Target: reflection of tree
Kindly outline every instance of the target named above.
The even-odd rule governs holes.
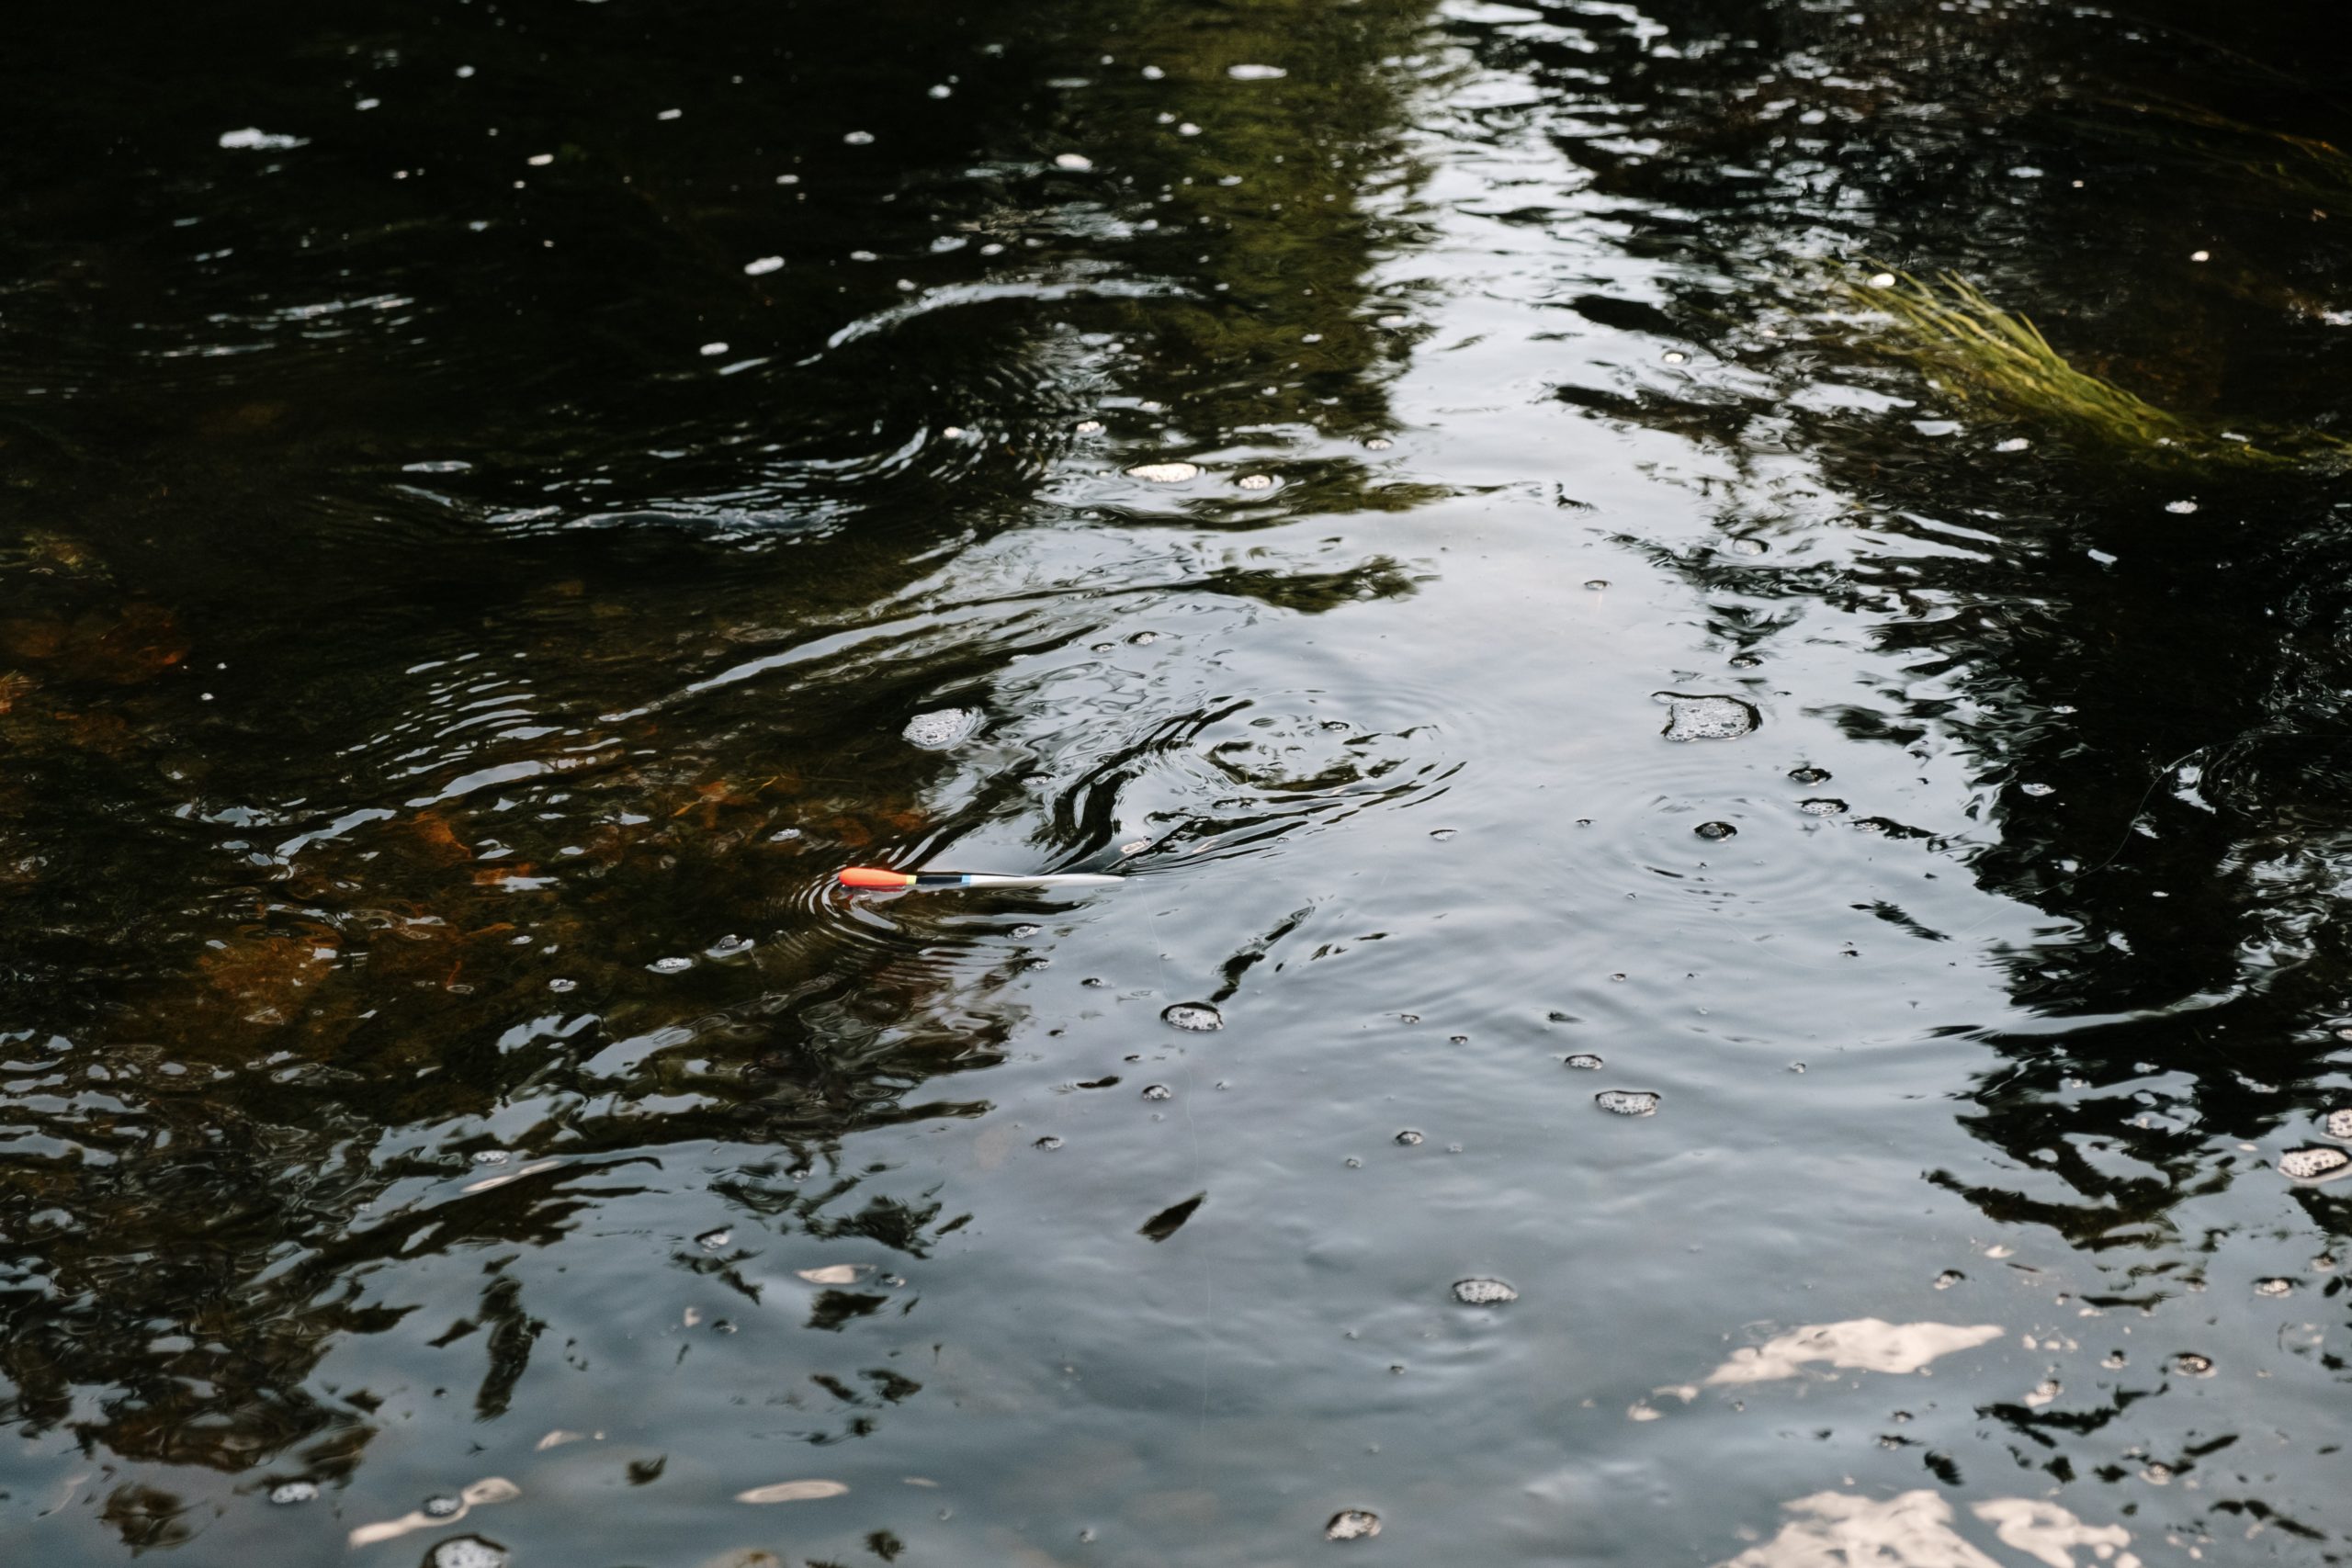
[[[899,635],[900,601],[960,547],[1035,517],[1080,412],[1113,420],[1105,444],[1295,449],[1291,489],[1209,523],[1412,503],[1328,439],[1378,430],[1400,340],[1369,321],[1368,258],[1391,238],[1359,194],[1394,174],[1396,101],[1382,60],[1419,26],[1413,7],[1262,5],[1206,27],[1175,8],[992,17],[1012,50],[891,6],[666,22],[655,46],[586,11],[473,28],[390,2],[369,21],[299,19],[270,41],[188,27],[158,42],[167,73],[27,95],[96,148],[130,134],[163,185],[66,159],[28,176],[8,265],[47,278],[12,326],[51,341],[85,394],[7,434],[20,517],[0,540],[0,916],[25,937],[0,979],[10,1038],[0,1251],[6,1419],[141,1461],[341,1477],[357,1466],[381,1395],[314,1382],[331,1340],[399,1331],[473,1365],[475,1414],[497,1418],[554,1344],[515,1249],[551,1247],[639,1183],[645,1151],[713,1141],[774,1151],[712,1189],[762,1224],[917,1256],[967,1218],[831,1166],[851,1133],[986,1109],[927,1085],[997,1060],[1015,1017],[999,991],[1018,964],[932,910],[847,920],[811,895],[833,863],[936,841],[1018,799],[1010,779],[939,807],[939,761],[895,740],[909,704],[988,686],[1022,651],[1090,635],[1108,612],[1079,594],[993,621]],[[1312,615],[1413,587],[1395,561],[1288,563],[1272,552],[1166,587]],[[401,1303],[403,1269],[473,1252],[496,1259],[462,1316],[425,1325]],[[857,1367],[825,1374],[821,1437],[859,1434],[919,1384]],[[126,1484],[105,1516],[136,1547],[185,1540],[177,1497]],[[818,1293],[808,1320],[854,1357],[855,1322],[902,1299],[863,1286]],[[393,82],[375,119],[317,97],[315,54]],[[1001,292],[826,348],[843,324],[975,283]],[[219,152],[211,140],[256,116],[310,137],[300,157]],[[800,60],[791,110],[740,82],[747,60]],[[679,694],[746,660],[797,657],[790,680]],[[1038,285],[1120,276],[1155,284],[1148,297],[1055,296]],[[680,1254],[675,1266],[757,1300],[732,1255]],[[1107,51],[1163,71],[1049,88]],[[1233,81],[1225,67],[1277,54],[1296,67],[1279,83]],[[87,190],[106,187],[130,217],[85,233]],[[486,1131],[514,1102],[544,1111],[521,1134]],[[695,349],[719,340],[749,366],[724,377]],[[203,243],[154,238],[194,207]],[[692,105],[673,128],[639,110],[655,98]],[[1046,167],[1076,141],[1091,172]]]
[[[1558,390],[1571,406],[1688,436],[1730,462],[1747,481],[1723,515],[1725,533],[1815,537],[1812,558],[1697,549],[1663,558],[1709,597],[1709,625],[1727,653],[1768,650],[1818,604],[1863,625],[1877,690],[1826,714],[1854,741],[1966,757],[1977,828],[1924,848],[1962,861],[1981,886],[2048,911],[2051,928],[1998,957],[2023,1010],[2103,1021],[1996,1043],[2008,1061],[1979,1089],[1967,1125],[2024,1169],[2014,1189],[1962,1188],[1988,1214],[2047,1224],[2085,1248],[2138,1256],[2173,1247],[2179,1205],[2233,1179],[2212,1140],[2257,1136],[2312,1107],[2352,1005],[2352,958],[2341,917],[2352,750],[2345,711],[2352,556],[2329,477],[2124,464],[2068,447],[2064,431],[2023,423],[1985,432],[1982,413],[1877,356],[1808,270],[1871,257],[1956,271],[2038,321],[2077,364],[2200,416],[2325,426],[2341,419],[2341,349],[2313,304],[2348,281],[2333,231],[2260,158],[2256,126],[2342,141],[2343,123],[2272,14],[2237,28],[2166,7],[2240,52],[2157,34],[2147,47],[2113,48],[2110,19],[1881,6],[1860,27],[1833,12],[1687,2],[1623,16],[1578,11],[1572,30],[1459,25],[1480,56],[1551,87],[1557,139],[1657,271],[1661,304],[1584,295],[1570,303],[1589,322],[1664,340],[1657,355],[1623,355]],[[2154,1062],[2184,1080],[2181,1090],[2101,1093]],[[1921,440],[1911,419],[1959,412],[1960,437]],[[2113,258],[2182,258],[2229,234],[2224,266]],[[1792,450],[1816,464],[1817,481],[1765,477]],[[1986,447],[2008,434],[2029,438],[2031,456],[1988,463]],[[1913,400],[1895,413],[1847,395],[1857,384]],[[2193,108],[2147,116],[2132,106],[2159,99]]]

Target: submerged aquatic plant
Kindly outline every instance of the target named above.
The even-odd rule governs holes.
[[[2192,162],[2244,181],[2249,192],[2267,196],[2288,195],[2325,206],[2352,206],[2352,153],[2326,141],[2245,123],[2194,104],[2158,96],[2097,99],[2098,104],[2143,117],[2142,124],[2118,124],[2102,118],[2090,124],[2091,132],[2112,140],[2154,143],[2188,156]],[[2145,121],[2163,122],[2196,134],[2182,134]]]
[[[2002,309],[1968,280],[1948,271],[1929,280],[1891,270],[1878,270],[1865,281],[1846,280],[1839,291],[1882,317],[1889,329],[1874,346],[1918,365],[1942,390],[1962,400],[1982,399],[2015,414],[2057,425],[2076,438],[2156,457],[2273,467],[2324,457],[2340,463],[2352,458],[2352,444],[2311,431],[2269,431],[2259,443],[2213,432],[2076,367],[2051,344],[2030,318]]]

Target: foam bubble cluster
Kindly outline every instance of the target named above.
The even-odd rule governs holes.
[[[2339,1175],[2352,1165],[2352,1156],[2333,1145],[2314,1145],[2289,1151],[2278,1157],[2278,1168],[2281,1174],[2297,1180],[2321,1180]]]
[[[929,750],[946,750],[969,738],[979,728],[980,716],[975,710],[952,707],[917,715],[908,721],[902,732],[904,739],[915,746]]]
[[[507,1550],[478,1536],[467,1535],[442,1541],[433,1549],[427,1559],[427,1568],[505,1568],[510,1560]]]
[[[1661,733],[1668,739],[1679,741],[1740,738],[1754,731],[1761,722],[1758,710],[1743,700],[1724,695],[1692,695],[1663,692],[1654,694],[1655,699],[1669,705],[1669,719]]]
[[[1464,1304],[1481,1306],[1502,1304],[1517,1300],[1519,1292],[1511,1286],[1502,1280],[1487,1278],[1472,1278],[1456,1281],[1453,1287],[1453,1292],[1457,1301]]]

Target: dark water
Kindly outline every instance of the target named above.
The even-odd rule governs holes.
[[[2341,463],[2256,467],[2101,446],[1888,357],[1830,285],[1856,267],[1950,268],[2038,320],[2075,362],[2211,428],[2343,430],[2352,350],[2346,38],[2335,7],[1608,0],[932,6],[359,2],[19,17],[0,242],[0,1024],[7,1032],[0,1183],[0,1554],[7,1562],[744,1568],[765,1564],[1725,1563],[1772,1568],[2341,1561],[2351,1186],[2308,1180],[2352,1112],[2352,498]],[[860,863],[1133,872],[1110,893],[844,900],[832,872]]]

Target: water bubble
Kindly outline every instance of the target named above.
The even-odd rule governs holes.
[[[1327,1524],[1325,1533],[1327,1539],[1337,1541],[1360,1540],[1378,1535],[1383,1526],[1377,1515],[1364,1510],[1350,1509],[1335,1514]]]
[[[2192,500],[2182,499],[2167,502],[2165,507],[2165,512],[2176,514],[2191,514],[2199,511],[2199,503]]]
[[[548,982],[548,989],[558,993],[566,993],[577,988],[577,981],[563,977],[555,977]]]
[[[656,960],[647,965],[648,970],[661,974],[675,974],[684,972],[694,966],[694,958],[684,956],[666,956]]]
[[[2171,1467],[2161,1462],[2152,1461],[2143,1468],[2141,1473],[2143,1479],[2152,1484],[2158,1485],[2168,1484],[2176,1473]]]
[[[1736,835],[1737,830],[1734,825],[1722,821],[1709,821],[1696,826],[1692,831],[1699,837],[1713,841],[1727,840]]]
[[[511,1155],[503,1149],[485,1149],[473,1152],[471,1157],[472,1163],[482,1166],[499,1166],[508,1163]]]
[[[1236,482],[1238,488],[1250,491],[1259,491],[1272,488],[1275,482],[1272,476],[1261,474],[1252,474],[1240,477]]]
[[[1039,934],[1043,929],[1040,925],[1030,922],[1022,922],[1011,928],[1011,935],[1017,939],[1027,939]]]
[[[1090,172],[1093,166],[1092,161],[1084,155],[1073,152],[1064,152],[1056,155],[1053,161],[1055,168],[1069,172]]]
[[[1170,1005],[1161,1014],[1163,1021],[1174,1028],[1188,1032],[1209,1032],[1222,1029],[1224,1022],[1221,1013],[1214,1006],[1204,1003],[1187,1002]]]
[[[1178,125],[1177,130],[1179,135],[1188,137],[1197,136],[1201,134],[1201,128],[1196,124],[1190,122],[1184,122]]]
[[[1768,547],[1763,541],[1748,537],[1740,537],[1734,540],[1731,547],[1735,553],[1745,556],[1759,556],[1767,552]]]
[[[1594,1098],[1597,1106],[1612,1114],[1630,1117],[1641,1117],[1655,1114],[1661,1099],[1655,1092],[1611,1090],[1599,1092]]]
[[[876,140],[872,133],[862,130],[854,130],[844,134],[842,140],[844,144],[855,146],[871,145]]]
[[[1760,667],[1763,661],[1760,657],[1752,653],[1744,652],[1732,656],[1727,662],[1732,668],[1747,670]]]
[[[2256,1280],[2253,1287],[2256,1294],[2267,1297],[2282,1297],[2290,1293],[2294,1283],[2290,1279],[2280,1277],[2267,1277]]]
[[[1032,1146],[1041,1151],[1051,1151],[1063,1147],[1063,1139],[1057,1135],[1046,1134],[1036,1139]]]
[[[2352,1140],[2352,1108],[2331,1111],[2325,1121],[2325,1129],[2329,1137]]]
[[[1197,466],[1187,462],[1170,462],[1136,466],[1126,470],[1128,476],[1155,483],[1180,483],[1188,481],[1197,477],[1201,471]]]
[[[1433,840],[1441,841],[1448,840],[1457,836],[1459,830],[1450,828],[1442,828],[1430,830],[1429,837]]]
[[[313,1501],[318,1495],[318,1487],[310,1481],[291,1481],[271,1487],[266,1499],[273,1505],[286,1506]]]
[[[701,1234],[695,1238],[697,1245],[707,1251],[718,1252],[725,1249],[731,1242],[731,1230],[722,1227]]]
[[[1786,776],[1792,781],[1804,785],[1816,785],[1829,781],[1832,775],[1826,770],[1807,765],[1792,769]]]
[[[1890,272],[1882,272],[1873,275],[1868,281],[1869,287],[1875,288],[1891,288],[1897,283],[1896,276]]]
[[[1089,419],[1078,423],[1074,428],[1076,434],[1083,435],[1099,434],[1104,427],[1100,421]]]
[[[435,1495],[424,1499],[420,1510],[429,1517],[441,1518],[452,1517],[460,1511],[464,1506],[459,1498],[447,1495]]]
[[[1587,591],[1599,592],[1607,590],[1611,585],[1607,580],[1593,579],[1585,581],[1583,586]]]
[[[1419,1131],[1408,1128],[1399,1131],[1394,1137],[1394,1142],[1402,1146],[1415,1146],[1424,1142],[1424,1134]]]
[[[2025,795],[2039,797],[2048,795],[2054,792],[2054,787],[2044,783],[2024,783],[2018,787]]]
[[[266,132],[256,128],[250,127],[220,133],[217,144],[223,150],[283,151],[307,145],[308,139],[285,134]]]
[[[1597,1055],[1587,1053],[1571,1054],[1564,1059],[1564,1065],[1570,1069],[1580,1070],[1597,1070],[1604,1066],[1603,1058]]]
[[[2297,1180],[2321,1180],[2339,1175],[2348,1167],[2352,1167],[2352,1156],[2334,1145],[2313,1145],[2289,1151],[2279,1156],[2278,1168],[2281,1174]]]
[[[1451,1287],[1455,1299],[1464,1304],[1478,1306],[1502,1304],[1517,1300],[1519,1293],[1512,1286],[1501,1280],[1488,1278],[1472,1278],[1458,1280]]]
[[[1654,694],[1654,699],[1669,705],[1670,717],[1661,733],[1668,739],[1679,741],[1740,738],[1753,731],[1761,721],[1758,708],[1739,699],[1723,695],[1689,695],[1664,692]]]
[[[1848,804],[1841,800],[1828,797],[1815,797],[1803,800],[1798,803],[1798,809],[1806,814],[1820,817],[1838,815],[1848,811]]]
[[[510,1559],[507,1549],[477,1536],[468,1535],[443,1541],[436,1545],[427,1557],[425,1568],[506,1568]]]
[[[755,944],[754,939],[730,934],[720,939],[706,950],[706,955],[715,959],[719,959],[738,955],[752,949]]]
[[[755,276],[763,276],[779,271],[786,265],[785,258],[778,254],[757,258],[746,264],[742,269],[746,275]]]
[[[1363,1168],[1363,1160],[1358,1156],[1349,1156],[1344,1159],[1343,1164],[1347,1168]]]
[[[903,738],[911,744],[926,750],[946,750],[969,738],[979,728],[980,716],[976,710],[952,707],[916,715],[909,719],[902,731]]]
[[[2120,1350],[2111,1351],[2099,1364],[2107,1370],[2122,1370],[2128,1363],[2128,1359],[2125,1353]]]
[[[1288,74],[1285,68],[1264,64],[1243,63],[1228,66],[1227,73],[1229,78],[1240,81],[1253,81],[1281,79]]]
[[[2013,453],[2026,450],[2031,446],[2028,439],[2021,437],[2012,437],[1997,443],[1994,449],[2001,453]]]
[[[1400,314],[1386,314],[1376,318],[1375,324],[1381,327],[1390,329],[1401,328],[1407,324],[1408,318]]]
[[[2194,1352],[2183,1352],[2174,1357],[2173,1365],[2176,1371],[2182,1375],[2200,1378],[2213,1375],[2214,1364],[2211,1358]]]
[[[1670,365],[1679,365],[1685,363],[1689,357],[1687,354],[1679,350],[1668,350],[1661,356],[1664,362]]]
[[[1366,439],[1363,444],[1366,450],[1386,450],[1392,448],[1394,442],[1387,438],[1375,436]]]
[[[1947,1290],[1965,1280],[1966,1276],[1959,1270],[1947,1269],[1939,1274],[1932,1286],[1939,1291]]]
[[[953,87],[946,84],[936,84],[927,89],[927,96],[935,100],[944,100],[953,96]]]
[[[1166,1100],[1172,1098],[1172,1090],[1168,1085],[1156,1083],[1145,1087],[1141,1092],[1143,1098],[1149,1100]]]
[[[1131,645],[1145,646],[1157,642],[1159,636],[1158,632],[1144,630],[1134,633],[1125,640]]]
[[[701,344],[698,351],[701,355],[707,357],[717,357],[729,352],[729,344],[723,341],[714,341]]]

